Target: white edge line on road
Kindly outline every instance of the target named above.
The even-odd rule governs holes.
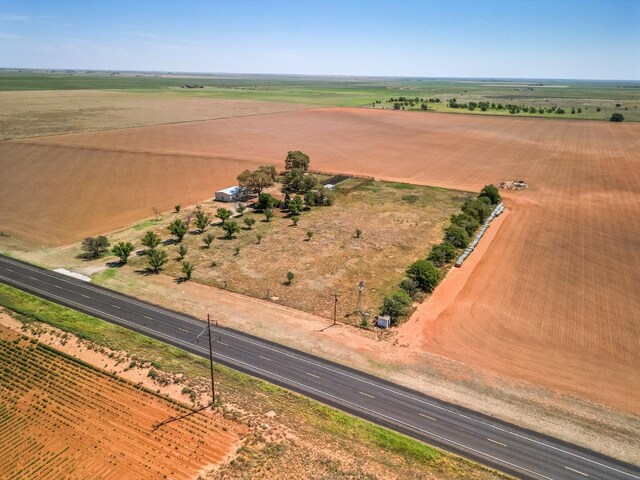
[[[576,473],[586,477],[590,477],[589,476],[588,474],[572,468],[565,466],[563,467],[568,470]]]
[[[485,439],[493,443],[500,445],[504,447],[508,447],[508,445],[504,443],[494,440],[488,437]]]
[[[411,429],[453,445],[508,466],[540,477],[546,480],[554,480],[550,478],[522,467],[451,440],[434,433],[412,425],[384,414],[345,400],[323,391],[300,383],[277,374],[219,353],[215,355],[225,359],[230,363],[243,366],[249,370],[257,371],[265,375],[273,378],[277,378],[284,382],[316,393],[322,396],[330,398],[339,404],[346,405],[365,411],[376,416],[382,417],[394,423],[402,425],[407,428]],[[46,292],[38,288],[23,284],[22,282],[12,280],[0,275],[0,279],[4,279],[23,286],[32,290],[37,291],[46,296],[57,298],[63,302],[73,304],[82,308],[113,319],[119,322],[133,326],[140,330],[144,330],[163,338],[172,340],[176,343],[207,353],[205,349],[196,345],[191,344],[177,338],[128,321],[105,312],[100,311],[88,306],[81,305],[74,301],[62,298],[54,294]]]
[[[289,356],[316,366],[342,375],[384,390],[392,392],[445,411],[498,430],[517,437],[566,454],[625,475],[635,479],[640,480],[640,477],[594,460],[546,443],[483,421],[439,405],[430,402],[397,389],[390,388],[347,373],[330,366],[316,363],[308,359],[284,350],[274,348],[266,344],[225,331],[230,337],[271,350],[283,355]],[[1,260],[18,266],[70,284],[76,287],[81,287],[139,306],[146,308],[191,324],[200,326],[200,322],[195,321],[188,317],[178,315],[146,303],[104,290],[96,288],[92,284],[72,282],[62,275],[53,275],[47,270],[41,270],[6,257]],[[26,288],[34,288],[27,285]]]
[[[364,392],[360,391],[358,392],[363,395],[371,398],[375,398],[374,396]]]
[[[320,379],[321,377],[315,374],[309,372],[305,372],[306,374],[307,375],[308,375],[315,378]]]
[[[425,414],[419,412],[418,414],[423,417],[429,419],[433,421],[437,421],[438,420],[434,418]]]

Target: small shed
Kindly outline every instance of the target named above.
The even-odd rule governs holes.
[[[220,190],[215,192],[215,201],[228,202],[240,201],[246,198],[247,194],[246,189],[242,187],[238,186],[233,186],[228,188]]]
[[[391,325],[391,319],[389,315],[378,315],[376,321],[376,325],[381,328],[386,329],[388,329]]]

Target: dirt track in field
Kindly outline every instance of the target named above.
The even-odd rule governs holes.
[[[271,162],[280,165],[287,150],[300,149],[310,154],[315,169],[360,173],[388,179],[472,190],[503,180],[523,179],[531,185],[530,190],[505,195],[510,213],[493,243],[453,301],[434,319],[423,322],[417,345],[493,373],[540,384],[640,414],[640,375],[640,295],[640,138],[640,125],[595,122],[445,115],[346,109],[317,109],[262,116],[74,135],[0,144],[2,166],[12,177],[3,176],[2,200],[12,207],[1,211],[0,223],[29,236],[55,219],[69,228],[58,230],[53,243],[74,240],[86,233],[96,233],[144,211],[152,204],[168,208],[176,201],[200,198],[229,182],[245,166]],[[37,229],[25,222],[25,213],[37,211],[46,223]],[[91,207],[99,219],[78,225],[78,214]],[[166,166],[150,176],[158,158],[166,158]],[[64,201],[58,197],[61,185],[68,185]],[[16,197],[30,202],[27,209]],[[71,157],[75,168],[66,168]],[[182,182],[172,187],[170,180]]]

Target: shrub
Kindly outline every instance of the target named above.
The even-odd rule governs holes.
[[[307,240],[310,241],[314,234],[314,232],[312,231],[308,231],[306,232]]]
[[[258,198],[257,205],[256,203],[256,208],[263,211],[267,209],[272,208],[278,204],[277,200],[271,195],[267,193],[261,193]]]
[[[419,289],[416,281],[410,278],[404,278],[400,284],[400,289],[406,292],[411,298],[415,298],[418,293],[419,293],[420,289]]]
[[[274,215],[274,213],[272,209],[270,208],[268,208],[264,210],[264,212],[265,218],[267,222],[270,222]]]
[[[616,113],[613,113],[610,118],[609,121],[614,122],[623,122],[624,120],[624,116],[620,113]]]
[[[207,248],[209,248],[215,237],[210,233],[203,238],[203,242]]]
[[[486,197],[482,197],[480,198],[467,200],[463,206],[462,211],[470,215],[475,218],[478,222],[482,223],[490,214],[492,210],[490,204],[490,200]]]
[[[456,225],[450,225],[445,231],[445,241],[457,248],[464,248],[468,245],[470,240],[469,236],[467,232],[463,227]]]
[[[416,260],[407,270],[407,276],[415,281],[419,289],[425,292],[431,292],[439,282],[440,278],[440,271],[430,262],[426,260]]]
[[[216,212],[216,217],[220,219],[223,223],[231,217],[232,213],[229,209],[223,208],[218,208]]]
[[[398,290],[389,295],[384,297],[380,312],[382,315],[389,315],[393,323],[396,323],[399,318],[405,316],[412,302],[411,297],[403,290]]]
[[[298,223],[300,218],[298,215],[293,215],[291,218],[293,226],[297,226]]]
[[[164,265],[168,260],[168,256],[166,252],[162,250],[150,249],[147,254],[149,265],[150,270],[155,273],[159,273]]]
[[[360,229],[356,229],[355,232],[355,236],[356,238],[360,238],[362,233],[362,230]]]
[[[185,261],[182,265],[182,272],[184,275],[185,282],[186,281],[190,280],[194,269],[194,267],[192,263]]]
[[[177,237],[178,242],[182,241],[188,230],[188,225],[180,219],[175,219],[168,227],[169,232]]]
[[[456,253],[455,247],[451,243],[445,242],[440,244],[433,246],[427,258],[427,260],[431,262],[436,266],[442,266],[447,263],[451,262],[454,258]]]
[[[251,217],[245,217],[244,220],[243,220],[248,229],[252,229],[253,226],[256,222],[255,218]]]
[[[238,225],[236,221],[225,220],[222,224],[222,229],[225,231],[227,239],[231,239],[236,232],[237,234],[240,230]]]
[[[100,236],[96,237],[88,237],[83,240],[81,244],[81,248],[84,253],[85,258],[89,259],[93,259],[98,258],[104,254],[109,246],[109,242],[105,236]]]
[[[182,244],[180,244],[177,250],[179,258],[179,260],[183,260],[186,255],[188,251],[188,247]]]
[[[154,249],[155,248],[161,243],[161,239],[158,235],[151,231],[147,231],[141,240],[142,245],[150,249]]]
[[[476,231],[480,224],[477,219],[467,213],[463,213],[465,212],[456,215],[452,215],[450,219],[452,224],[459,226],[464,228],[469,236],[470,236]]]
[[[481,191],[478,197],[485,197],[489,199],[493,205],[500,203],[501,197],[497,187],[491,184],[484,186]]]
[[[115,255],[120,258],[122,264],[126,264],[131,253],[134,249],[134,246],[129,242],[121,242],[113,247],[112,252]]]
[[[294,274],[293,272],[289,271],[288,271],[286,275],[287,281],[287,285],[291,285],[295,275]]]

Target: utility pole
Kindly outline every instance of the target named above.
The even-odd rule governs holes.
[[[211,381],[212,397],[212,406],[215,402],[215,395],[214,372],[213,364],[212,345],[211,330],[210,315],[207,313],[208,333],[209,352],[210,366]]]
[[[358,287],[358,292],[357,311],[359,313],[361,313],[361,302],[362,292],[365,286],[365,285],[364,281],[360,281]]]
[[[336,294],[334,294],[334,301],[335,299],[334,306],[334,310],[333,325],[335,326],[337,322],[337,313],[338,295]]]

